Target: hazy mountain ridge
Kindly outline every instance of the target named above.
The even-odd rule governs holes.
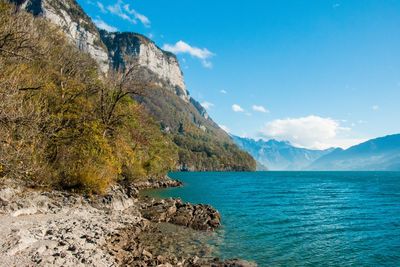
[[[266,141],[232,136],[235,142],[243,149],[247,151],[259,162],[265,165],[271,170],[302,170],[325,171],[400,171],[400,134],[396,134],[383,137],[376,138],[351,147],[345,150],[340,148],[333,148],[325,150],[313,150],[302,148],[292,146],[289,142],[272,140]]]
[[[317,160],[306,169],[311,170],[338,170],[361,171],[400,171],[400,134],[394,134],[369,140],[363,143],[351,147],[345,150],[337,150],[329,154],[322,157]]]
[[[232,136],[237,145],[249,153],[259,162],[264,165],[270,170],[302,170],[319,158],[330,153],[335,149],[318,150],[314,150],[296,147],[285,141],[270,140],[266,141],[259,139],[258,141],[248,138],[243,138],[236,136]]]

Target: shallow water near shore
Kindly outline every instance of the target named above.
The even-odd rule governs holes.
[[[210,241],[221,258],[232,258],[237,257],[255,261],[261,266],[400,266],[400,172],[268,172],[246,173],[183,173],[171,173],[170,177],[184,182],[184,187],[155,190],[145,193],[159,197],[180,197],[185,201],[210,204],[218,209],[222,216],[222,228],[217,232],[218,242]]]
[[[216,251],[216,246],[213,242],[218,240],[219,238],[216,233],[208,232],[207,233],[201,232],[188,228],[167,223],[152,224],[149,230],[144,232],[139,235],[139,240],[144,246],[157,255],[174,255],[177,257],[183,257],[185,258],[197,256],[206,259],[212,259],[218,256],[218,251]]]

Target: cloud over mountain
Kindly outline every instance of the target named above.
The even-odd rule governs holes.
[[[119,0],[113,5],[108,5],[106,8],[101,2],[97,2],[98,7],[102,13],[109,13],[129,22],[133,24],[137,24],[139,20],[145,27],[150,27],[151,23],[149,18],[142,14],[131,8],[130,5],[121,0]]]
[[[108,24],[102,20],[100,19],[94,19],[93,21],[98,28],[105,30],[109,32],[115,32],[119,30],[115,27]]]
[[[181,40],[175,44],[171,45],[172,44],[166,44],[161,48],[164,50],[171,52],[175,54],[188,54],[195,58],[200,59],[200,62],[201,60],[203,66],[207,68],[212,68],[212,62],[208,60],[215,55],[215,54],[210,51],[206,48],[200,48],[193,46],[192,46],[185,42]]]
[[[278,119],[267,123],[261,131],[261,135],[263,138],[270,139],[285,140],[289,141],[296,146],[315,149],[325,149],[331,147],[339,147],[346,148],[366,140],[361,138],[356,138],[351,135],[351,128],[341,126],[340,122],[331,118],[325,118],[313,115],[309,115],[311,116],[296,118]]]

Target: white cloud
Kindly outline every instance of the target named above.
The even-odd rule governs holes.
[[[107,13],[107,11],[104,6],[101,2],[97,1],[97,5],[101,12],[103,13]]]
[[[113,5],[111,5],[107,6],[107,10],[112,14],[117,16],[133,24],[137,24],[137,21],[139,21],[146,27],[150,27],[151,22],[150,21],[145,15],[141,14],[135,10],[130,8],[129,4],[124,4],[123,0],[119,0]]]
[[[210,108],[214,107],[214,104],[206,101],[205,101],[200,104],[207,110],[212,109]]]
[[[215,55],[215,54],[210,51],[206,48],[200,48],[192,46],[185,42],[181,40],[174,44],[175,45],[168,44],[164,44],[163,49],[164,50],[177,54],[188,54],[192,56],[193,57],[200,59],[204,67],[208,68],[212,68],[212,63],[208,60]]]
[[[373,111],[375,111],[379,110],[379,106],[377,105],[373,105],[372,108]]]
[[[232,110],[235,112],[244,112],[245,111],[241,106],[237,104],[233,104],[232,106]]]
[[[124,20],[128,21],[133,24],[137,24],[137,21],[132,18],[123,11],[121,6],[122,2],[123,1],[119,1],[113,5],[107,6],[107,9],[110,13],[115,15],[118,16]]]
[[[94,19],[93,21],[98,28],[105,30],[109,32],[115,32],[119,30],[117,28],[110,25],[103,21],[104,20],[98,19]]]
[[[223,130],[228,133],[230,133],[230,130],[227,126],[223,125],[219,125],[219,127]]]
[[[130,8],[129,4],[125,4],[127,5],[124,5],[124,10],[130,14],[134,16],[135,20],[139,20],[144,26],[149,27],[151,23],[149,19],[144,15],[139,13],[135,10]]]
[[[340,7],[340,3],[336,3],[331,6],[335,9]]]
[[[253,110],[258,112],[265,113],[269,113],[269,110],[268,110],[264,107],[260,105],[253,105],[252,108]]]
[[[225,90],[220,90],[220,93],[225,94],[227,94],[227,91]]]
[[[267,123],[261,132],[261,137],[269,139],[274,139],[288,141],[296,146],[314,149],[325,149],[331,147],[338,147],[347,148],[351,146],[365,141],[365,139],[352,137],[351,128],[346,128],[341,126],[339,121],[329,118],[325,118],[313,115],[305,117],[297,118],[278,119]]]
[[[211,69],[213,66],[212,62],[206,60],[202,60],[202,65],[206,68]]]

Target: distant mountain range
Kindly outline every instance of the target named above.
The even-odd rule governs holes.
[[[268,140],[270,141],[258,140],[247,138],[243,138],[236,136],[232,136],[233,139],[238,146],[252,155],[256,160],[259,163],[257,167],[260,171],[264,165],[268,170],[302,170],[321,157],[332,152],[335,149],[319,150],[314,150],[296,147],[286,141]]]
[[[260,164],[265,166],[270,170],[291,170],[340,171],[400,171],[400,134],[396,134],[370,140],[344,150],[340,148],[332,148],[325,150],[312,150],[293,146],[289,142],[272,140],[267,141],[261,140],[256,141],[252,139],[232,136],[237,145],[251,154]]]
[[[310,170],[340,170],[361,171],[365,170],[372,171],[400,171],[400,134],[396,134],[370,140],[345,150],[338,149],[314,161],[307,169]]]

